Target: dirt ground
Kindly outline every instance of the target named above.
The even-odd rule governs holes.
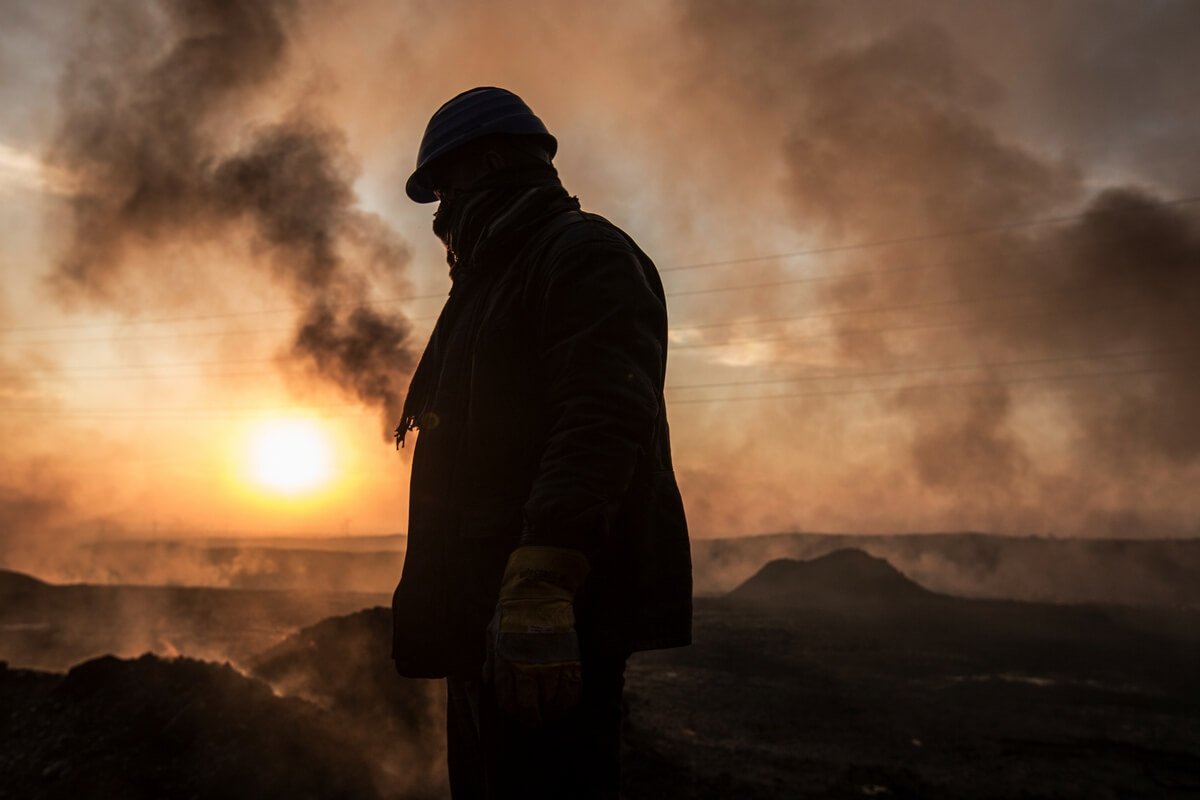
[[[953,598],[921,591],[882,561],[864,556],[814,572],[810,562],[787,562],[761,574],[781,584],[697,602],[692,647],[634,655],[627,672],[624,793],[627,798],[1147,798],[1200,797],[1200,612],[1183,609],[1055,605]],[[13,663],[0,671],[0,797],[88,797],[95,786],[121,789],[115,797],[445,797],[440,748],[440,682],[399,682],[388,661],[390,612],[383,607],[317,622],[352,607],[356,599],[208,589],[45,587],[12,579],[3,609],[0,657]],[[212,661],[156,657],[91,660],[71,670],[45,662],[112,651],[125,654],[164,638]],[[232,668],[209,656],[224,646],[241,653]],[[134,620],[149,627],[134,638],[122,627]],[[805,591],[782,591],[800,581]]]
[[[756,798],[828,797],[995,798],[1148,798],[1200,796],[1200,647],[1196,639],[1161,635],[1167,612],[1132,615],[1121,610],[1061,608],[1012,603],[951,601],[885,611],[841,613],[828,609],[766,609],[713,600],[698,603],[693,647],[636,655],[628,674],[627,797]]]

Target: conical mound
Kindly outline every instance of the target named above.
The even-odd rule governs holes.
[[[731,599],[758,604],[823,607],[897,604],[930,598],[934,595],[902,574],[884,559],[876,558],[857,548],[839,549],[809,561],[785,559],[771,561],[728,595]]]

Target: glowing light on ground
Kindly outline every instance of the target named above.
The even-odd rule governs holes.
[[[327,434],[315,422],[306,420],[273,420],[258,424],[252,432],[249,444],[249,475],[255,484],[278,493],[292,495],[313,491],[327,485],[333,476],[332,448]]]

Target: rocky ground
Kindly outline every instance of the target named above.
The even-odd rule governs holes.
[[[629,678],[630,768],[628,797],[759,798],[810,797],[1039,798],[1197,797],[1200,790],[1200,617],[1193,612],[1137,612],[1122,608],[1054,606],[996,601],[968,601],[925,592],[880,560],[852,550],[814,561],[773,563],[725,599],[698,602],[693,647],[639,655],[631,664]]]
[[[1200,791],[1200,622],[1195,612],[963,600],[925,591],[883,561],[857,551],[820,559],[772,563],[727,598],[698,601],[693,647],[635,655],[628,669],[625,794],[628,798],[960,797],[983,798],[1062,798],[1195,797]],[[61,674],[0,669],[0,797],[295,797],[412,798],[445,796],[441,747],[441,686],[436,682],[402,681],[387,661],[389,613],[377,608],[312,624],[234,667],[182,658],[94,659]]]

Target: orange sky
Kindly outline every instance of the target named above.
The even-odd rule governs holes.
[[[663,270],[672,332],[667,398],[678,471],[695,536],[787,530],[890,531],[966,529],[1081,535],[1175,535],[1197,531],[1199,459],[1194,312],[1200,269],[1196,205],[1171,203],[1200,194],[1200,104],[1194,103],[1196,5],[1072,4],[661,2],[612,4],[417,2],[262,6],[283,40],[250,37],[242,23],[202,15],[185,21],[138,4],[5,4],[6,28],[0,35],[0,260],[0,436],[0,535],[8,543],[64,536],[403,532],[410,450],[393,451],[379,409],[293,349],[296,326],[314,303],[360,304],[411,325],[406,359],[419,354],[448,285],[443,252],[429,229],[431,208],[408,203],[402,187],[428,115],[447,97],[476,84],[502,85],[522,94],[559,138],[562,180],[585,204],[628,230]],[[335,279],[308,284],[290,273],[298,251],[271,238],[271,209],[222,208],[221,169],[280,129],[310,132],[351,194],[334,211]],[[281,495],[248,475],[256,430],[277,419],[309,420],[327,440],[330,480],[313,490]],[[184,40],[225,36],[237,86],[208,90],[163,79]],[[174,169],[182,154],[193,160],[147,209],[129,213],[131,195]],[[1051,225],[1005,226],[1065,216]]]

